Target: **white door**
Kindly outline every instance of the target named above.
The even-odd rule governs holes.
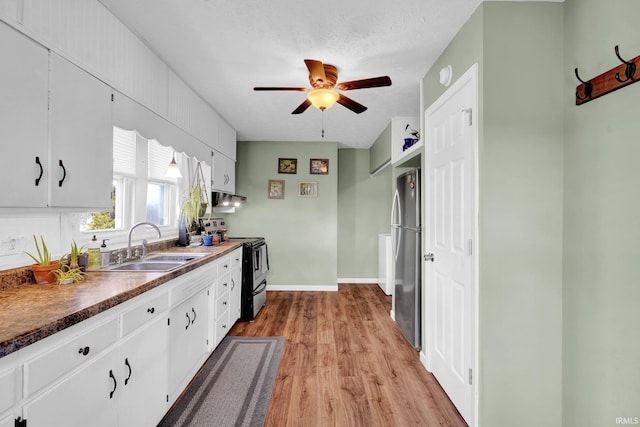
[[[425,270],[427,282],[427,329],[429,367],[460,413],[471,426],[475,425],[475,389],[473,375],[476,364],[476,302],[476,201],[476,166],[475,147],[477,139],[477,129],[475,113],[477,108],[477,67],[473,66],[425,112],[425,120],[427,151],[427,174],[426,179],[428,203],[427,218],[428,228],[424,253],[433,253],[433,262],[425,259]]]

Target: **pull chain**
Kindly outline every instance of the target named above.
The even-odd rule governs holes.
[[[324,137],[324,132],[325,134],[324,125],[324,110],[322,110],[322,130],[321,135],[323,139]]]

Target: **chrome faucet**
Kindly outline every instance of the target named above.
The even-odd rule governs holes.
[[[154,224],[149,222],[139,222],[141,223],[134,224],[130,229],[128,235],[128,242],[126,259],[131,259],[131,243],[132,233],[136,227],[143,225],[148,225],[153,227],[157,230],[158,234],[158,238],[161,238],[161,232],[159,228]],[[146,239],[143,243],[146,245]]]

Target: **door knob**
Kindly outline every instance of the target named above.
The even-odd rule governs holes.
[[[429,261],[433,262],[434,260],[434,255],[433,253],[429,253],[424,255],[424,261]]]

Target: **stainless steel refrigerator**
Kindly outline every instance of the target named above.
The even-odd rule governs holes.
[[[398,176],[392,211],[392,223],[393,251],[395,264],[394,293],[395,302],[394,307],[395,321],[405,337],[417,350],[421,349],[421,249],[421,228],[420,169],[416,169]]]

